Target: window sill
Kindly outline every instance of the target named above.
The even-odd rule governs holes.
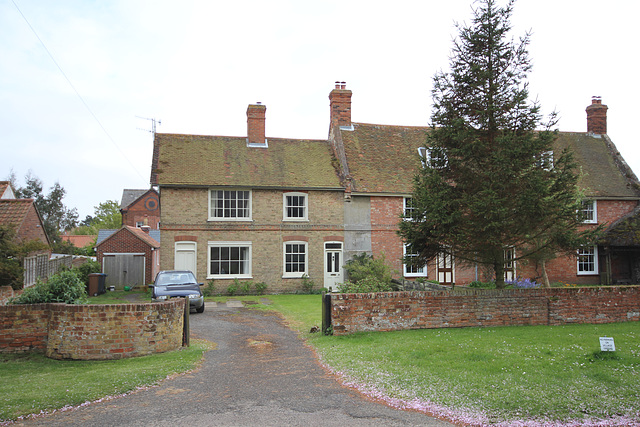
[[[303,273],[297,273],[294,275],[290,274],[284,275],[282,275],[282,279],[301,279],[308,274],[305,272]]]
[[[253,279],[253,275],[209,275],[205,278],[208,280],[231,280],[238,279],[240,280]]]

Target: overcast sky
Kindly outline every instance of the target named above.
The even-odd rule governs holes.
[[[66,206],[77,208],[81,218],[93,212],[93,207],[106,200],[120,200],[124,188],[148,188],[152,150],[151,118],[160,121],[157,132],[246,136],[246,105],[259,101],[267,106],[266,137],[327,139],[329,119],[329,93],[338,79],[353,91],[352,119],[357,122],[408,125],[429,125],[432,77],[439,69],[447,70],[456,22],[470,22],[472,0],[317,1],[176,1],[0,0],[0,181],[14,171],[22,185],[28,170],[41,179],[48,190],[57,180],[67,191]],[[512,20],[515,38],[532,31],[530,54],[534,67],[529,77],[531,97],[538,98],[546,114],[555,109],[560,113],[560,131],[586,131],[586,108],[597,94],[608,107],[608,134],[636,173],[640,173],[640,142],[635,127],[640,97],[638,59],[640,2],[628,0],[518,0]]]

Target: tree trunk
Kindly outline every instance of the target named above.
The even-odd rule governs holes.
[[[550,285],[548,277],[546,270],[546,261],[547,260],[543,259],[541,261],[541,270],[542,274],[543,286],[546,288],[550,288]]]
[[[494,266],[496,289],[503,289],[505,288],[504,271],[504,262],[496,262],[495,261]]]

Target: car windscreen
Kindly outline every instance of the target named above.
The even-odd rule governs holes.
[[[196,283],[194,276],[190,273],[169,273],[167,274],[159,274],[156,280],[156,285],[186,284],[191,284]]]

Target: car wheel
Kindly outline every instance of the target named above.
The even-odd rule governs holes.
[[[196,312],[199,313],[203,313],[205,309],[205,305],[203,301],[202,307],[196,308]]]

